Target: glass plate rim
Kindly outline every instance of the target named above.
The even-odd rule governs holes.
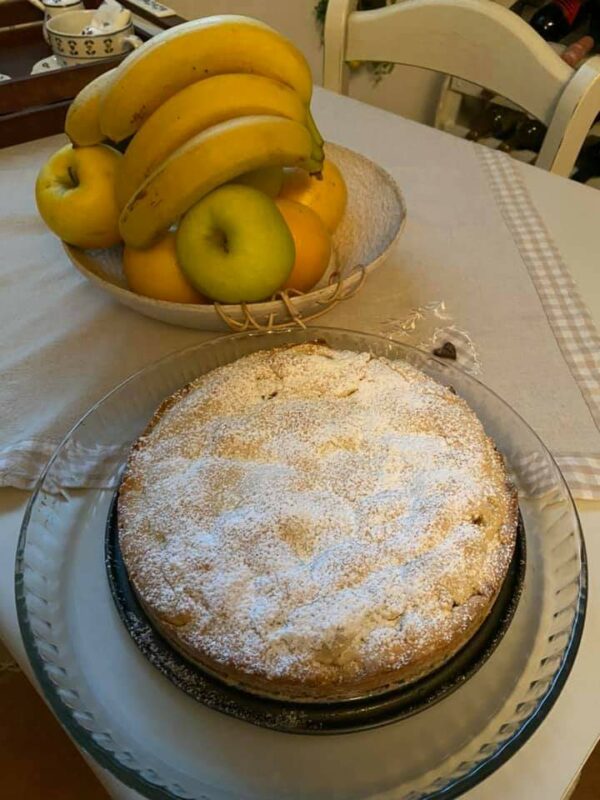
[[[283,330],[273,331],[254,330],[214,336],[207,340],[175,350],[135,371],[107,392],[88,409],[67,432],[53,452],[35,485],[26,507],[20,529],[15,560],[14,586],[18,623],[26,654],[46,699],[59,722],[76,743],[100,765],[130,788],[142,793],[150,800],[177,800],[178,796],[143,777],[137,769],[123,765],[98,743],[75,719],[62,701],[46,673],[43,661],[37,649],[27,609],[23,578],[24,556],[28,528],[33,508],[49,471],[61,450],[79,427],[109,398],[145,372],[156,369],[173,358],[182,356],[195,350],[209,349],[222,342],[252,337],[279,338],[287,334],[300,332],[298,327],[292,325]],[[578,580],[577,606],[568,640],[559,666],[549,686],[538,699],[534,710],[494,752],[462,776],[452,779],[452,785],[440,788],[421,796],[426,800],[453,800],[476,786],[507,762],[533,735],[554,705],[570,673],[578,652],[584,628],[588,597],[588,565],[585,541],[578,512],[569,487],[556,461],[538,434],[510,404],[485,384],[456,365],[425,350],[383,335],[367,331],[329,326],[311,326],[303,329],[308,339],[329,333],[362,336],[397,346],[409,352],[415,352],[464,377],[492,396],[518,418],[538,442],[559,476],[574,516],[576,532],[580,548],[581,568]]]

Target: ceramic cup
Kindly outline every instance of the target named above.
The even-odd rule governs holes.
[[[49,43],[48,32],[47,34],[46,25],[50,19],[70,11],[77,10],[84,10],[84,5],[82,0],[43,0],[44,12],[44,18],[43,35],[45,40]]]
[[[130,17],[127,24],[117,29],[89,35],[80,32],[89,26],[96,12],[92,10],[76,10],[67,12],[49,19],[45,25],[50,46],[57,59],[63,66],[88,63],[92,60],[111,58],[126,53],[142,44],[142,40],[134,34],[134,28]]]

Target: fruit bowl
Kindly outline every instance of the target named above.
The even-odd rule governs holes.
[[[266,302],[239,305],[187,304],[156,300],[136,294],[128,289],[123,271],[121,247],[99,250],[85,250],[63,243],[68,256],[80,273],[123,304],[145,315],[168,323],[196,329],[225,330],[273,329],[294,322],[300,325],[323,314],[339,302],[351,296],[359,290],[367,274],[383,263],[402,232],[406,218],[406,207],[400,190],[390,175],[367,158],[344,147],[328,143],[325,147],[326,157],[335,163],[343,174],[348,190],[348,204],[343,218],[333,237],[334,253],[328,269],[321,282],[311,292],[296,295],[283,293]]]

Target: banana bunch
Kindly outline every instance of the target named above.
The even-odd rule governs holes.
[[[273,29],[256,19],[234,15],[219,15],[192,21],[162,32],[129,55],[119,67],[91,82],[75,99],[68,112],[65,131],[76,146],[94,145],[107,140],[119,143],[130,138],[117,179],[117,202],[121,212],[119,227],[125,243],[141,249],[152,244],[195,203],[219,185],[256,169],[299,165],[313,173],[320,172],[323,161],[323,142],[310,113],[312,78],[307,62],[295,46]]]

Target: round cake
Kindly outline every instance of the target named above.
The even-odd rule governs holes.
[[[364,353],[334,350],[319,343],[256,352],[204,375],[165,401],[132,449],[120,491],[118,509],[120,545],[130,580],[153,625],[186,657],[224,681],[260,695],[307,702],[337,701],[370,695],[417,679],[447,661],[476,631],[490,611],[507,572],[516,539],[517,502],[502,459],[474,413],[458,395],[403,361],[391,361]]]

